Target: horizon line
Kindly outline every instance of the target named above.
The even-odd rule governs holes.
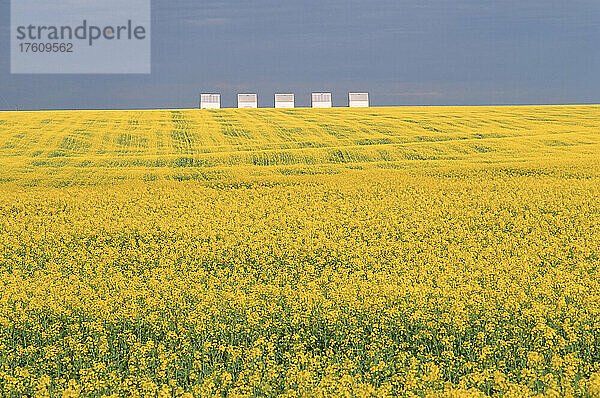
[[[251,109],[247,109],[235,107],[223,107],[216,109],[201,109],[197,107],[191,108],[185,107],[181,108],[169,107],[162,108],[158,107],[138,108],[85,108],[81,109],[71,108],[51,108],[29,109],[0,109],[0,112],[66,112],[71,111],[75,112],[82,111],[156,111],[162,110],[164,111],[183,110],[188,111],[192,110],[205,111],[234,110],[251,111],[262,110],[276,110],[287,111],[297,109],[318,109],[322,110],[333,109],[362,109],[385,108],[410,107],[530,107],[553,106],[595,106],[600,105],[600,102],[574,102],[572,103],[500,103],[478,104],[421,104],[399,105],[378,105],[366,107],[333,106],[330,108],[314,108],[309,105],[305,106],[299,106],[292,108],[287,108],[261,107]]]

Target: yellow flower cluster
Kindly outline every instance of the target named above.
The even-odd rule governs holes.
[[[0,397],[289,397],[324,396],[484,397],[600,397],[600,106],[577,107],[405,108],[309,110],[0,113],[0,356]]]

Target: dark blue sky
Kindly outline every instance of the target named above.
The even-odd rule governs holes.
[[[9,54],[10,0],[0,0],[0,109],[48,109],[197,107],[199,92],[221,92],[223,105],[234,106],[236,92],[258,92],[260,106],[273,106],[273,92],[295,92],[298,106],[309,105],[310,91],[333,91],[335,105],[346,105],[348,91],[370,91],[373,105],[600,103],[600,0],[312,0],[294,1],[272,0],[222,0],[216,1],[154,0],[152,11],[152,75],[11,75]]]

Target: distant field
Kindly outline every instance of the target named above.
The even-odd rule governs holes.
[[[84,185],[110,183],[120,180],[188,179],[210,181],[251,176],[268,176],[309,174],[334,174],[350,169],[397,169],[502,165],[513,167],[530,166],[529,162],[564,161],[598,165],[600,117],[600,106],[540,107],[429,107],[312,110],[308,109],[282,110],[220,110],[29,112],[0,112],[0,164],[5,171],[1,180],[30,185]]]
[[[548,106],[540,107],[416,107],[353,109],[0,112],[0,397],[227,397],[389,396],[418,397],[600,397],[600,106]]]

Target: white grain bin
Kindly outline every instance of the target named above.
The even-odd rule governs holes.
[[[295,106],[295,95],[293,94],[275,94],[275,108],[294,108]]]
[[[220,94],[201,94],[201,102],[200,100],[201,105],[201,109],[220,109],[221,105],[221,98]]]
[[[369,101],[369,94],[367,93],[349,93],[349,107],[368,107],[370,106]]]
[[[332,94],[330,93],[312,93],[312,107],[315,108],[331,108],[332,106]]]
[[[238,108],[248,109],[251,108],[258,108],[258,105],[257,94],[238,94]]]

